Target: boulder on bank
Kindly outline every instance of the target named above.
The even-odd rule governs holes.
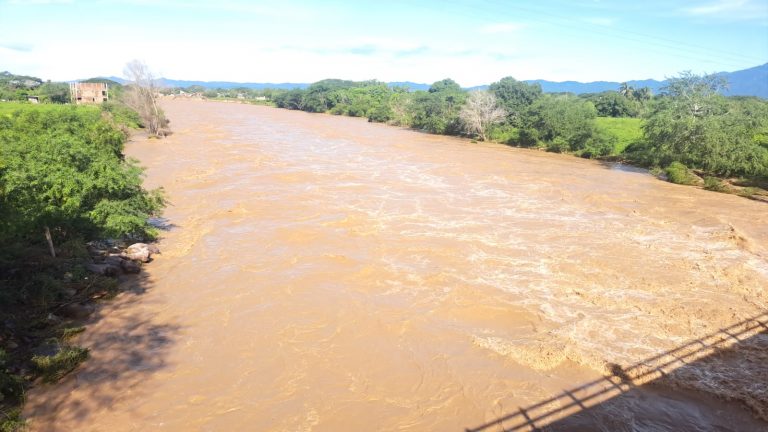
[[[151,246],[144,243],[136,243],[130,246],[120,255],[124,258],[145,263],[150,261],[153,250],[158,252],[154,252],[159,254],[159,250],[155,246]]]
[[[117,250],[112,253],[110,250],[98,247],[93,247],[90,251],[95,262],[87,263],[85,268],[94,273],[106,276],[117,276],[123,273],[131,273],[135,274],[141,272],[141,263],[146,263],[152,260],[152,254],[160,254],[160,250],[157,246],[143,243],[136,243],[129,246],[122,251]]]

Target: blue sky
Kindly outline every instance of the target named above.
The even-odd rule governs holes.
[[[768,0],[672,0],[612,1],[590,0],[487,1],[301,1],[283,0],[261,1],[229,0],[190,1],[172,0],[0,0],[0,69],[59,81],[96,76],[122,75],[123,65],[134,58],[145,61],[157,75],[177,79],[264,82],[311,82],[326,78],[432,82],[449,76],[465,86],[489,83],[504,78],[594,81],[599,80],[662,79],[687,69],[696,72],[734,71],[768,62]]]

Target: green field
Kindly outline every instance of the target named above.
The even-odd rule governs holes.
[[[630,144],[642,138],[641,119],[637,118],[624,118],[598,117],[596,121],[598,128],[609,134],[614,135],[618,140],[614,148],[613,154],[620,154]]]
[[[9,102],[0,102],[0,115],[6,115],[19,110],[35,110],[41,112],[53,111],[60,110],[62,106],[61,104],[34,104],[23,102],[7,101]],[[100,110],[100,106],[96,105],[77,105],[78,109],[85,110]]]

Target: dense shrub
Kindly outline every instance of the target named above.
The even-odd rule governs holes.
[[[719,192],[728,192],[728,188],[723,181],[714,177],[708,176],[704,178],[704,188],[708,190]]]
[[[147,223],[148,217],[161,209],[164,203],[161,191],[147,191],[142,186],[142,171],[134,161],[125,161],[122,152],[126,136],[114,123],[104,119],[97,108],[66,106],[49,106],[43,109],[31,105],[0,117],[0,152],[2,159],[0,176],[0,239],[35,237],[42,239],[43,227],[49,227],[57,241],[75,237],[110,236],[152,237],[156,231]]]
[[[665,172],[669,181],[673,183],[686,185],[690,185],[694,184],[696,178],[685,165],[679,162],[673,162],[666,168]]]
[[[546,142],[548,147],[554,146],[564,151],[577,151],[585,148],[590,140],[594,138],[596,131],[595,124],[596,112],[594,106],[590,103],[577,98],[565,96],[544,96],[531,105],[528,114],[529,129],[535,129],[540,140]],[[559,138],[558,143],[553,142]]]

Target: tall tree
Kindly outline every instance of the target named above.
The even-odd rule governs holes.
[[[624,83],[621,83],[619,89],[619,93],[623,96],[627,98],[633,98],[635,90],[635,89],[626,82],[622,82]]]
[[[726,98],[719,93],[727,85],[721,76],[709,75],[698,75],[684,71],[680,76],[670,79],[668,84],[645,118],[644,131],[648,162],[652,164],[666,165],[672,162],[681,162],[690,167],[721,175],[768,175],[768,150],[760,137],[768,131],[768,104],[761,100]]]
[[[498,100],[500,105],[505,109],[508,122],[514,126],[518,127],[523,123],[522,115],[542,94],[542,90],[540,84],[529,84],[524,82],[518,81],[512,77],[505,77],[489,86],[489,90]]]

